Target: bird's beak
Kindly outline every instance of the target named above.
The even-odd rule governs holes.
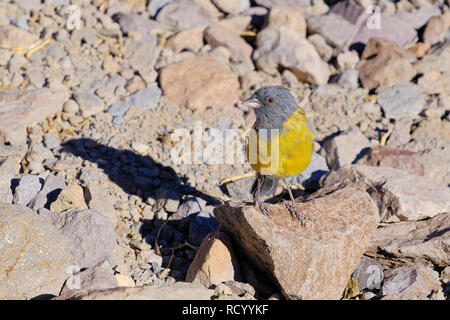
[[[258,99],[254,96],[252,96],[247,99],[240,102],[239,105],[241,108],[242,110],[242,107],[247,108],[258,108],[262,106],[262,105]]]

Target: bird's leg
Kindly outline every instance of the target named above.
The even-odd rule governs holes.
[[[231,182],[239,180],[246,178],[254,177],[256,172],[252,171],[241,175],[228,178],[224,179],[221,182],[220,180],[220,185],[222,185]]]
[[[266,204],[260,199],[261,185],[261,179],[263,179],[259,176],[257,176],[257,184],[255,193],[254,198],[254,202],[256,206],[257,204],[259,208],[263,214],[267,216],[271,214],[270,210]]]
[[[289,185],[284,178],[283,181],[286,184],[291,201],[288,201],[284,200],[284,203],[287,208],[290,212],[292,216],[294,219],[298,219],[301,223],[302,227],[305,227],[306,221],[304,220],[311,220],[307,215],[301,212],[298,208]]]

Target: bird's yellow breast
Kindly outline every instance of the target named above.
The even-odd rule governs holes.
[[[250,164],[255,171],[261,174],[279,177],[285,177],[299,174],[306,169],[310,162],[313,150],[314,137],[306,118],[304,111],[299,106],[296,111],[292,114],[284,124],[282,129],[272,133],[269,139],[265,139],[267,136],[252,131],[253,137],[250,135],[247,146],[247,154]]]

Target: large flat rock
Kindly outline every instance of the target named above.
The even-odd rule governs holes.
[[[351,275],[367,247],[372,233],[377,227],[379,220],[378,209],[367,192],[355,185],[348,185],[322,189],[298,204],[300,210],[311,218],[303,229],[300,222],[293,219],[283,204],[270,205],[271,216],[266,216],[253,206],[247,206],[227,204],[216,208],[215,215],[221,226],[231,237],[236,248],[242,251],[270,278],[279,286],[284,296],[289,299],[339,299]]]

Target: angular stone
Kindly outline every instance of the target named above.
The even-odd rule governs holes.
[[[299,221],[293,219],[283,204],[269,205],[272,214],[268,217],[252,206],[223,205],[215,208],[215,214],[221,226],[241,248],[253,263],[280,287],[284,296],[289,299],[340,299],[351,274],[357,265],[370,240],[370,236],[377,226],[379,221],[378,210],[368,194],[362,189],[353,185],[341,186],[337,188],[328,188],[311,195],[304,201],[297,204],[301,211],[312,219],[306,223],[306,227],[302,228]]]
[[[104,103],[101,98],[96,95],[95,93],[91,92],[74,92],[73,95],[74,100],[78,103],[81,113],[82,117],[89,117],[103,111],[105,107]]]
[[[50,210],[53,212],[60,212],[72,208],[87,209],[87,206],[85,202],[83,189],[80,185],[76,184],[70,184],[64,189],[60,192],[57,198],[50,206]]]
[[[85,270],[76,275],[72,275],[70,279],[66,283],[64,287],[61,292],[61,295],[67,294],[72,291],[77,290],[99,290],[106,289],[115,288],[119,286],[118,282],[112,270],[107,270],[101,267],[92,267]]]
[[[15,143],[26,142],[26,128],[32,126],[62,110],[63,103],[69,98],[68,90],[60,88],[57,90],[45,88],[37,89],[17,89],[4,91],[0,91],[0,142],[14,141]]]
[[[133,33],[138,35],[139,39],[153,46],[157,46],[157,35],[151,32],[154,30],[159,30],[164,29],[164,26],[154,20],[148,19],[142,15],[134,14],[129,14],[120,12],[113,15],[112,19],[119,24],[121,29],[123,33]]]
[[[365,254],[376,259],[381,262],[386,266],[390,268],[403,265],[420,264],[424,265],[444,267],[450,265],[450,256],[447,251],[450,245],[450,213],[446,212],[426,220],[414,222],[403,222],[384,225],[376,230],[373,234],[367,250]]]
[[[444,42],[445,35],[450,27],[450,11],[443,14],[432,18],[428,23],[424,31],[423,36],[424,42],[431,46],[440,42]]]
[[[392,42],[400,46],[404,46],[418,36],[416,30],[406,22],[394,16],[382,15],[380,20],[380,28],[377,28],[375,24],[374,28],[368,28],[366,21],[363,20],[359,27],[347,43],[348,43],[350,47],[360,44],[367,44],[372,38],[381,38]]]
[[[432,70],[442,72],[450,72],[450,41],[446,41],[441,44],[433,47],[422,59],[415,64],[415,66],[417,73],[424,73],[428,72]]]
[[[230,52],[230,56],[233,61],[238,62],[249,60],[254,49],[240,37],[233,32],[215,23],[214,25],[207,27],[204,33],[205,39],[208,44],[213,48],[219,47],[221,46],[227,48]]]
[[[30,175],[26,174],[20,178],[19,183],[15,189],[14,194],[13,203],[25,206],[27,206],[30,201],[35,197],[42,187],[42,182],[40,177],[36,175]]]
[[[436,293],[442,292],[441,284],[440,283],[433,273],[432,269],[422,266],[406,266],[393,269],[387,270],[385,274],[385,279],[381,290],[382,300],[426,300],[433,292]]]
[[[35,43],[40,38],[36,35],[11,25],[6,25],[4,26],[0,26],[0,47],[5,49],[12,50],[20,54],[26,52],[31,44]]]
[[[80,268],[94,267],[100,265],[111,255],[116,243],[116,238],[113,225],[109,218],[94,210],[89,209],[87,210],[70,210],[54,215],[54,225],[59,229],[63,236],[69,242],[68,251],[73,255],[73,263]]]
[[[133,69],[139,71],[139,73],[147,83],[153,83],[157,76],[156,70],[155,72],[154,68],[156,62],[161,51],[161,46],[151,44],[147,42],[138,41],[134,39],[128,39],[125,43],[125,53],[127,57],[128,62]]]
[[[415,29],[419,29],[426,25],[427,23],[432,17],[441,15],[440,9],[436,6],[430,3],[420,6],[418,9],[410,11],[399,11],[395,16],[411,25]]]
[[[157,17],[157,21],[164,25],[165,25],[176,31],[180,31],[199,26],[205,26],[210,25],[213,21],[213,19],[207,10],[202,6],[193,1],[185,0],[174,0],[162,8]]]
[[[356,279],[358,283],[359,291],[366,289],[370,289],[371,290],[376,289],[380,289],[384,278],[383,269],[381,264],[377,262],[364,258],[362,258],[359,263],[351,277]]]
[[[0,174],[0,202],[3,203],[11,204],[13,201],[13,196],[11,188],[11,185],[12,175],[10,175]]]
[[[171,49],[174,53],[178,53],[186,49],[191,51],[198,52],[203,46],[203,36],[205,28],[204,26],[195,27],[190,29],[184,30],[171,37],[166,44],[166,48]]]
[[[178,105],[200,110],[204,109],[208,106],[226,106],[232,105],[239,100],[239,83],[237,77],[223,65],[213,58],[205,56],[200,56],[192,59],[187,59],[177,63],[172,64],[162,69],[160,73],[160,84],[164,94],[169,101]]]
[[[356,183],[369,192],[374,200],[378,205],[380,216],[384,222],[413,221],[431,217],[450,210],[450,190],[444,185],[442,185],[428,178],[411,175],[402,170],[385,167],[376,167],[360,165],[353,165],[340,168],[338,171],[332,171],[322,179],[321,184],[324,186],[328,186],[341,183],[342,181],[349,180]]]
[[[396,119],[401,118],[406,116],[413,117],[418,115],[425,107],[425,97],[420,87],[414,84],[404,82],[406,83],[401,83],[395,84],[380,91],[378,95],[378,102],[381,106],[385,114],[385,118]]]
[[[311,0],[255,0],[255,3],[259,5],[264,7],[271,8],[275,6],[307,6],[311,5]]]
[[[28,148],[26,144],[12,145],[7,145],[0,143],[0,175],[15,175],[20,173],[21,167],[21,162],[27,152]]]
[[[113,205],[113,201],[109,194],[103,189],[101,185],[95,182],[89,182],[85,190],[84,195],[87,204],[89,208],[97,211],[110,218],[112,223],[115,228],[120,220],[120,217]]]
[[[422,156],[425,168],[425,175],[438,182],[448,185],[450,184],[450,166],[447,165],[450,163],[450,140],[443,138],[417,137],[405,146],[406,149],[417,152]]]
[[[186,276],[186,282],[198,283],[208,288],[213,284],[217,285],[222,282],[227,281],[240,281],[240,275],[239,266],[228,237],[225,233],[218,231],[208,235],[203,241],[197,252],[195,257],[190,266]]]
[[[0,259],[1,263],[0,274],[0,299],[4,300],[11,299],[30,299],[42,295],[58,295],[65,281],[69,276],[67,270],[73,259],[67,249],[68,244],[58,231],[51,224],[49,220],[36,214],[30,209],[22,206],[0,203]]]
[[[104,290],[82,290],[57,297],[55,300],[184,300],[188,297],[193,300],[210,300],[212,295],[214,294],[214,290],[204,288],[203,286],[196,284],[181,282],[177,282],[170,285],[156,285],[127,288],[116,288]]]
[[[441,73],[437,71],[430,70],[423,75],[418,81],[418,84],[423,91],[428,94],[442,94],[450,92],[450,72],[445,72]]]
[[[271,8],[269,16],[269,25],[273,26],[274,25],[282,25],[287,27],[293,30],[302,36],[306,38],[306,23],[305,19],[303,15],[303,11],[298,8],[294,6],[275,6]]]
[[[351,164],[365,153],[371,146],[369,140],[363,135],[359,129],[355,127],[351,127],[350,129],[339,134],[329,139],[325,140],[323,146],[326,156],[328,167],[332,169],[336,169],[345,165]]]
[[[66,188],[66,185],[63,179],[52,174],[49,174],[45,179],[41,191],[28,203],[28,207],[35,211],[42,208],[50,208],[51,203],[57,200],[59,194],[62,190]]]
[[[243,11],[244,11],[250,7],[250,1],[248,0],[211,0],[220,10],[228,14],[237,14]]]
[[[313,44],[323,61],[329,61],[331,58],[333,54],[333,48],[327,44],[324,38],[319,34],[313,34],[307,38],[308,41]]]
[[[269,26],[257,34],[257,49],[254,53],[253,57],[258,67],[266,72],[270,74],[276,74],[280,66],[288,69],[294,73],[299,80],[316,84],[326,84],[330,75],[330,71],[328,66],[320,57],[313,45],[296,32],[284,26]]]
[[[324,37],[328,43],[334,47],[341,47],[345,45],[349,39],[351,35],[355,32],[355,26],[346,20],[342,17],[333,13],[330,13],[326,15],[322,15],[312,16],[307,19],[308,27],[312,33],[318,33]]]
[[[424,166],[422,158],[420,155],[414,152],[407,150],[398,149],[384,146],[378,146],[371,149],[358,160],[355,164],[383,167],[388,167],[403,170],[411,174],[419,176],[424,176]]]
[[[366,46],[362,55],[361,60],[358,65],[359,77],[364,88],[373,89],[382,86],[386,86],[400,82],[408,82],[415,76],[416,72],[410,62],[412,58],[411,54],[394,43],[388,41],[383,39],[376,38],[370,40]]]

